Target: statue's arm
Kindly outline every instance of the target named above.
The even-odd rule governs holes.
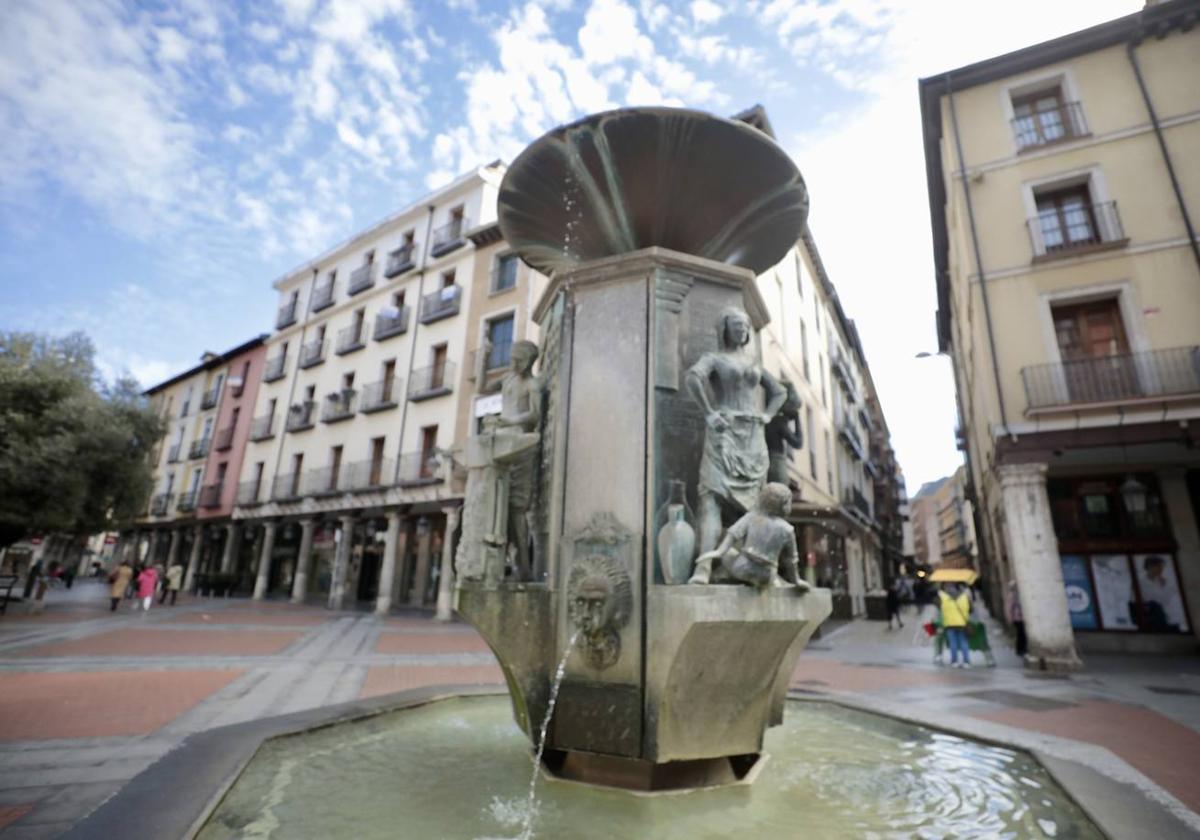
[[[803,435],[798,414],[790,418],[786,424],[783,436],[785,441],[794,448],[799,449],[803,447]]]
[[[701,406],[709,423],[714,423],[720,419],[709,398],[707,383],[713,369],[714,361],[711,354],[706,354],[689,369],[685,379],[685,384],[689,393],[695,402]]]
[[[761,378],[761,383],[766,395],[766,405],[764,413],[768,421],[776,415],[783,406],[787,398],[787,392],[771,374],[764,369]]]
[[[531,382],[524,392],[524,400],[528,408],[500,421],[501,425],[508,426],[519,426],[523,428],[536,428],[540,422],[540,389],[536,382]]]

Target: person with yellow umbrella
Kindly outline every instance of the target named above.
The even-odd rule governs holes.
[[[950,651],[950,667],[967,668],[970,662],[967,632],[970,617],[971,601],[964,585],[956,583],[943,583],[938,593],[940,618]]]

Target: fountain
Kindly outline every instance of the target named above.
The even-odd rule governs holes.
[[[503,410],[466,444],[467,489],[457,568],[456,608],[489,643],[505,676],[508,699],[490,689],[427,689],[203,733],[159,762],[75,831],[75,837],[108,836],[135,812],[147,837],[572,837],[727,836],[784,837],[1103,837],[1095,824],[1130,804],[1128,788],[1064,757],[1036,757],[991,733],[987,743],[904,718],[787,691],[797,658],[831,608],[830,593],[798,578],[788,488],[768,482],[763,427],[787,396],[762,365],[756,335],[768,319],[754,277],[780,260],[799,237],[807,214],[806,188],[795,165],[767,136],[744,124],[682,109],[630,109],[596,115],[547,133],[513,162],[500,191],[500,228],[525,260],[552,278],[535,311],[541,342],[513,346],[513,369],[502,385]],[[1147,822],[1145,810],[1138,825],[1169,837],[1170,818]]]

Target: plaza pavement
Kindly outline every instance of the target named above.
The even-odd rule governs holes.
[[[432,684],[501,684],[500,671],[482,640],[466,624],[439,624],[423,613],[378,618],[369,614],[282,603],[185,598],[175,608],[155,605],[148,614],[123,609],[110,614],[104,584],[81,580],[72,591],[52,590],[42,615],[0,615],[0,839],[54,837],[88,813],[194,731]],[[1026,675],[994,626],[991,634],[999,666],[961,671],[936,667],[915,615],[909,613],[904,630],[889,631],[879,622],[858,621],[830,628],[800,660],[792,685],[810,693],[882,700],[928,713],[956,716],[1084,741],[1110,750],[1196,812],[1200,807],[1200,657],[1089,657],[1087,670],[1064,679]]]

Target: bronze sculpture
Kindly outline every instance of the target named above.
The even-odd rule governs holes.
[[[511,354],[512,371],[506,375],[501,386],[502,408],[497,424],[498,430],[529,434],[537,433],[540,420],[540,389],[531,369],[539,355],[537,345],[529,341],[517,341],[512,345]],[[520,452],[508,465],[507,522],[508,544],[514,547],[516,569],[521,580],[530,580],[532,576],[530,537],[528,514],[534,496],[537,453],[536,445]]]
[[[806,591],[810,586],[798,576],[798,552],[794,528],[786,519],[791,507],[791,491],[785,484],[767,483],[760,492],[756,506],[730,527],[717,548],[697,558],[696,571],[689,583],[738,582],[760,587],[792,585]],[[711,563],[720,560],[719,569],[714,572]]]
[[[768,481],[789,485],[788,466],[790,460],[788,448],[799,449],[803,446],[803,433],[800,421],[799,409],[802,405],[799,395],[793,383],[782,375],[779,380],[787,395],[783,405],[766,425],[765,434],[769,458]]]

